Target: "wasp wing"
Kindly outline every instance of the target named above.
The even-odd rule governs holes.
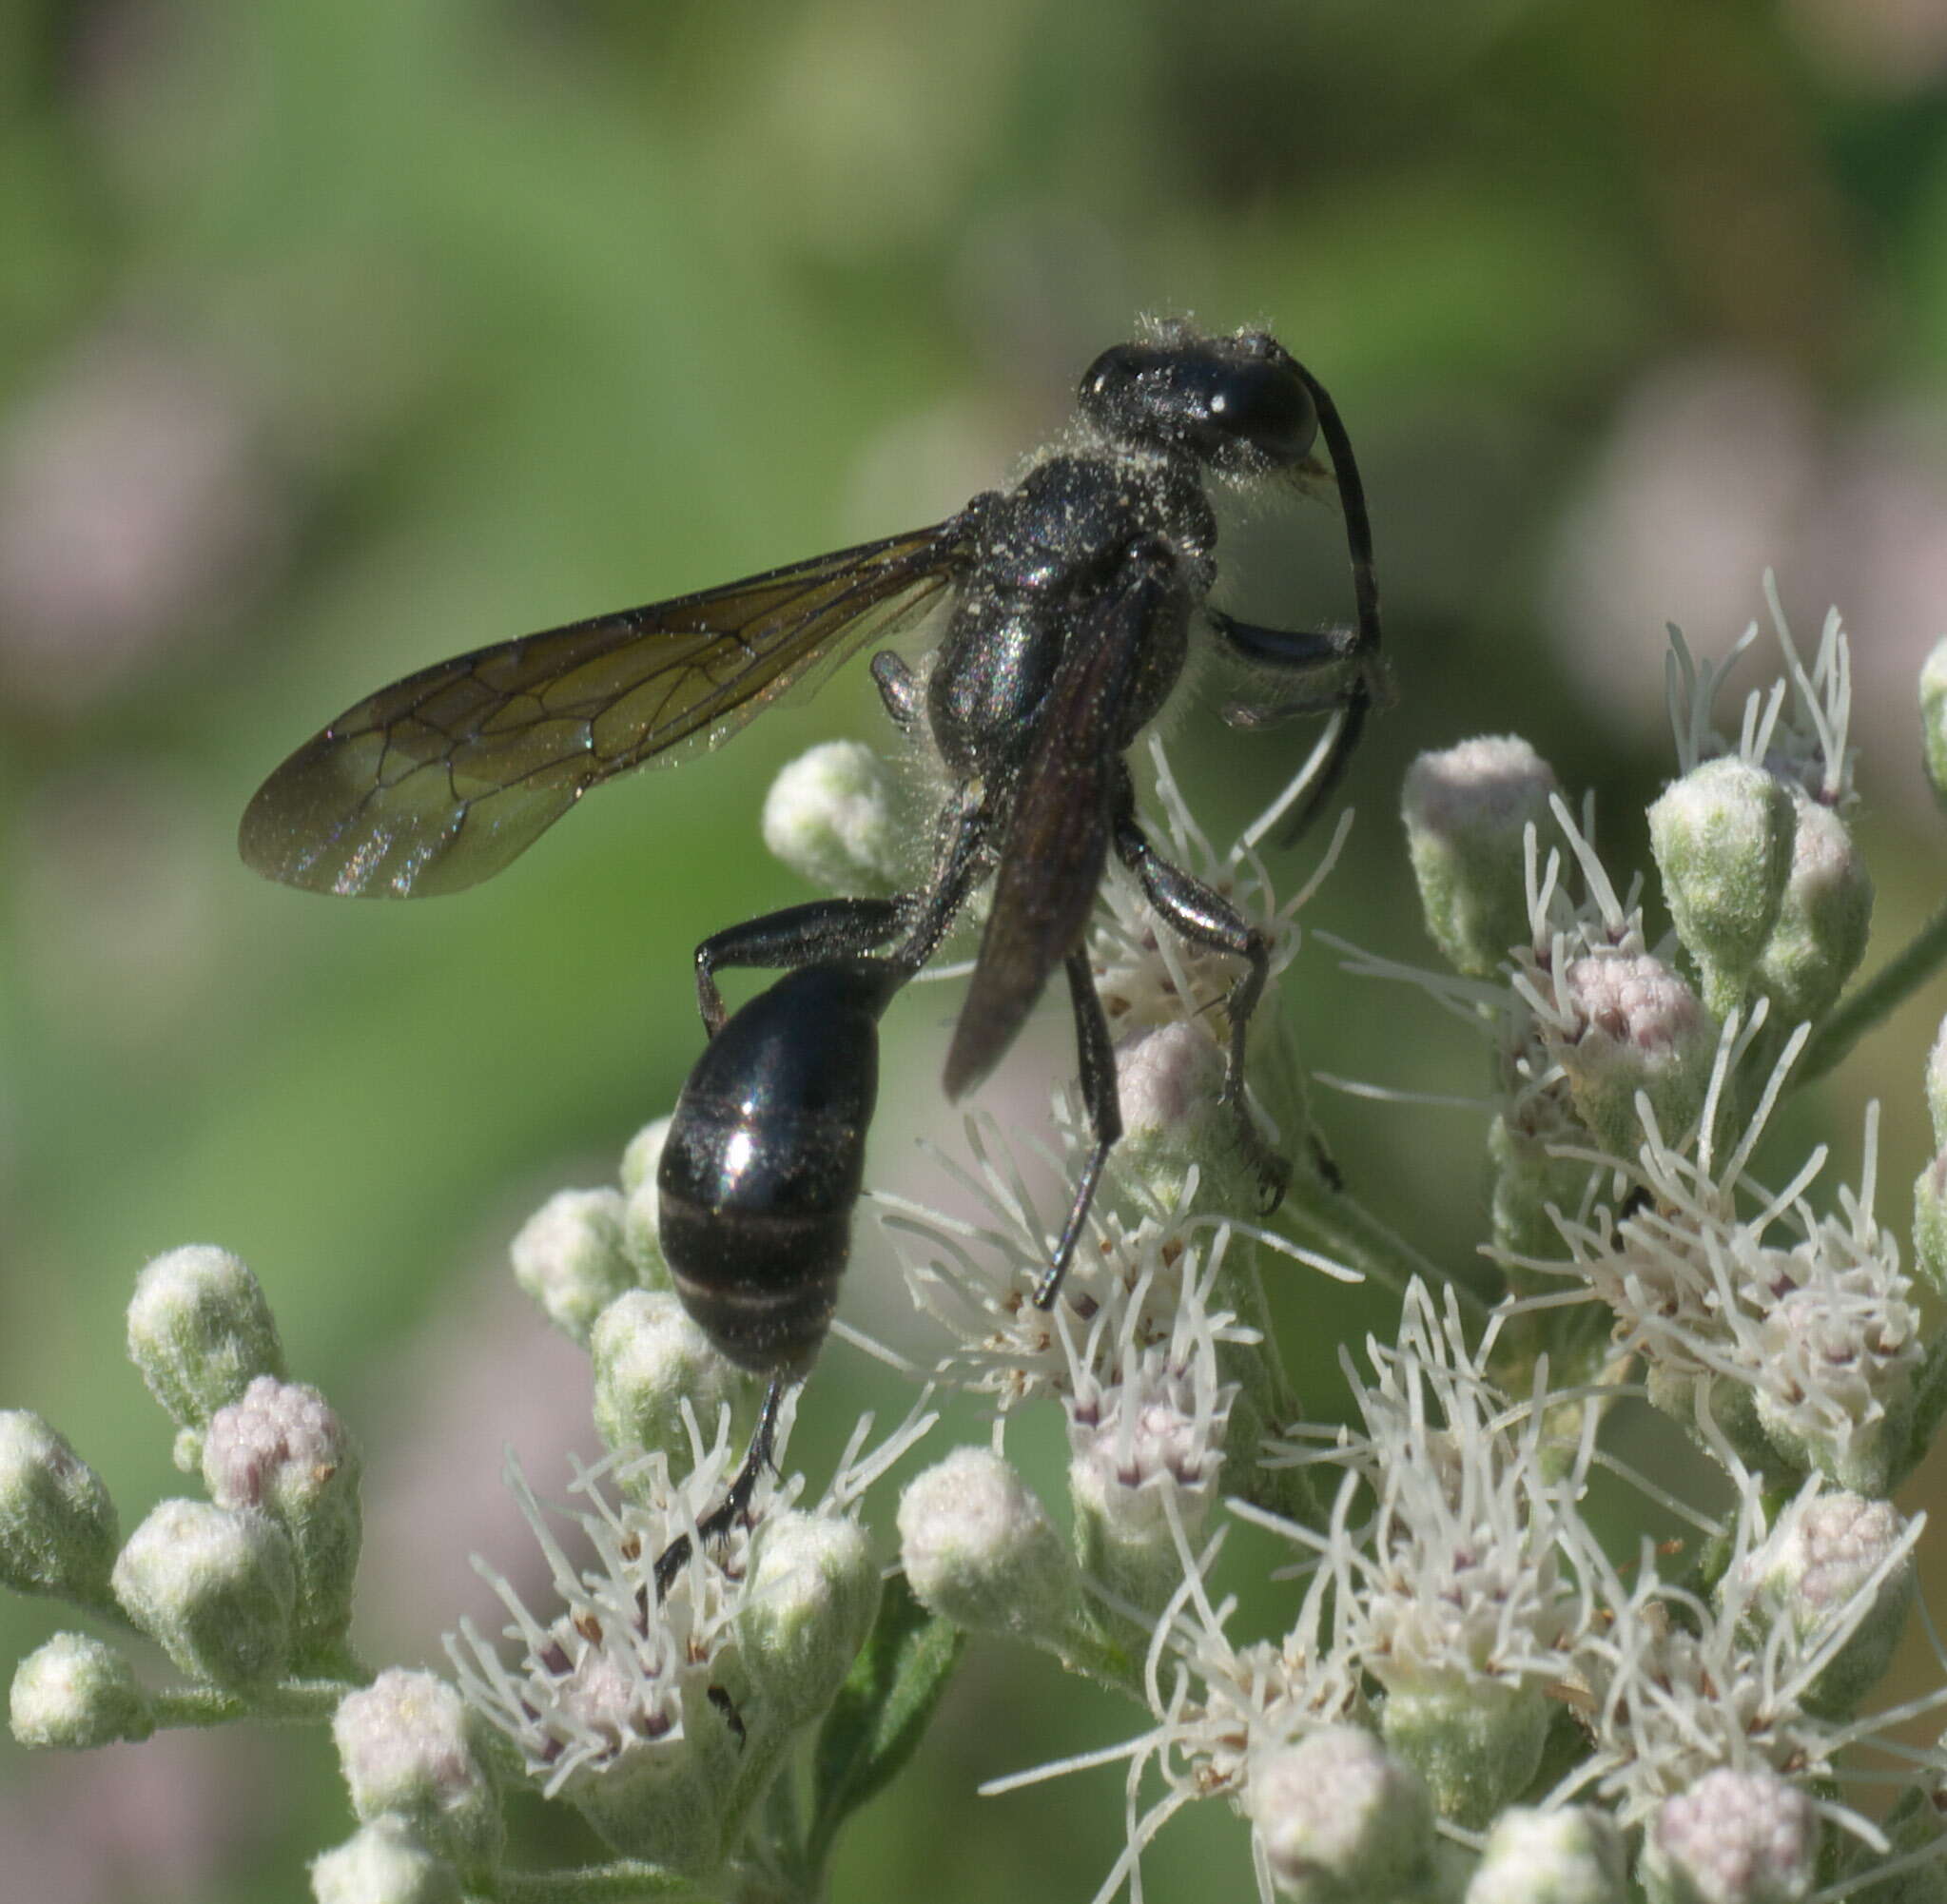
[[[1157,578],[1145,568],[1117,593],[1078,618],[1042,704],[1016,788],[979,954],[946,1059],[943,1087],[951,1101],[978,1084],[1007,1051],[1052,974],[1081,942],[1105,869],[1121,776],[1127,700],[1146,625],[1158,609]]]
[[[461,890],[499,871],[594,785],[692,746],[713,747],[815,669],[920,613],[951,581],[966,536],[960,516],[924,530],[847,549],[698,593],[603,616],[477,651],[424,670],[363,700],[293,754],[258,790],[241,823],[239,850],[254,870],[295,886],[341,895],[423,896]]]

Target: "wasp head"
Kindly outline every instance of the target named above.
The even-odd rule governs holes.
[[[1119,344],[1100,355],[1081,379],[1078,401],[1081,415],[1116,442],[1186,455],[1222,474],[1244,476],[1303,469],[1317,433],[1317,413],[1308,378],[1289,353],[1267,333],[1247,331],[1221,338],[1203,337],[1183,325],[1168,325],[1149,340]]]

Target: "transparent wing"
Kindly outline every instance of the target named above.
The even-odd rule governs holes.
[[[959,516],[926,529],[848,549],[708,591],[488,647],[422,670],[361,701],[293,754],[259,789],[241,822],[240,853],[254,870],[295,886],[341,895],[419,897],[459,890],[496,874],[592,787],[620,773],[721,741],[806,675],[924,612],[949,584],[966,535]]]

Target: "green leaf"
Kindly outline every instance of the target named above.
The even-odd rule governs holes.
[[[915,1749],[958,1661],[965,1636],[954,1623],[926,1613],[901,1574],[887,1583],[874,1628],[820,1730],[813,1764],[812,1819],[806,1851],[812,1871],[821,1868],[842,1821],[887,1784]]]

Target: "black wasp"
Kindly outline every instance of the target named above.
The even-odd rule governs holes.
[[[699,1006],[712,1037],[728,1017],[714,976],[721,967],[873,967],[870,1015],[930,958],[980,884],[993,879],[992,905],[944,1071],[949,1099],[974,1088],[1005,1053],[1057,967],[1066,974],[1093,1143],[1036,1302],[1052,1305],[1121,1123],[1111,1039],[1081,941],[1112,850],[1178,934],[1244,962],[1228,1004],[1229,1059],[1223,1090],[1275,1202],[1289,1170],[1257,1134],[1243,1102],[1245,1034],[1268,975],[1268,944],[1221,897],[1158,855],[1138,824],[1125,750],[1173,692],[1198,624],[1272,691],[1223,709],[1232,724],[1254,728],[1293,713],[1334,711],[1326,761],[1294,832],[1343,772],[1380,681],[1377,593],[1362,488],[1345,429],[1325,389],[1265,332],[1211,337],[1174,321],[1100,355],[1081,379],[1074,428],[1008,489],[984,493],[946,521],[703,592],[485,648],[420,671],[360,703],[297,751],[261,787],[242,821],[240,850],[255,870],[295,885],[341,895],[415,897],[458,891],[497,872],[596,784],[715,745],[813,670],[943,610],[942,638],[917,671],[886,650],[871,670],[890,719],[936,760],[944,787],[925,882],[889,899],[827,898],[735,925],[704,940],[694,955]],[[1346,525],[1356,606],[1353,627],[1295,631],[1251,626],[1209,607],[1217,527],[1205,488],[1213,477],[1334,486]],[[772,1371],[808,1357],[752,1320],[739,1359]],[[773,1018],[800,1007],[782,985],[764,995]],[[1322,436],[1330,471],[1311,454]]]

